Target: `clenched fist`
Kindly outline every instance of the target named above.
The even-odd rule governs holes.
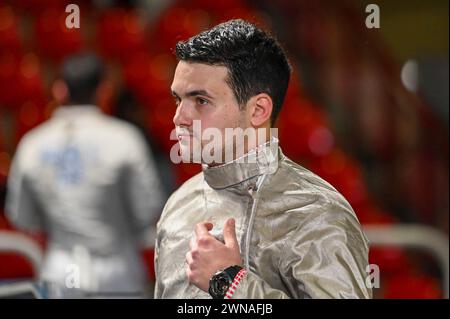
[[[207,293],[209,286],[209,280],[216,271],[235,265],[242,265],[239,246],[236,236],[235,229],[235,219],[228,219],[224,226],[223,232],[224,242],[223,244],[208,232],[213,229],[213,223],[205,222],[198,223],[195,227],[195,237],[190,242],[190,251],[186,254],[187,268],[187,277],[190,282]]]

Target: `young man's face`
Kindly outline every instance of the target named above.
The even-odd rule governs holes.
[[[212,136],[201,136],[205,130],[209,128],[218,128],[222,134],[222,151],[225,146],[224,144],[225,128],[241,128],[245,129],[251,126],[250,117],[247,108],[240,110],[238,103],[231,89],[226,81],[228,74],[227,68],[223,66],[215,66],[199,63],[193,63],[180,61],[175,71],[174,77],[171,88],[177,104],[177,108],[173,121],[177,130],[177,135],[182,153],[189,152],[192,161],[192,148],[195,140],[203,149],[205,145],[211,144]],[[201,126],[200,132],[194,132],[194,120],[200,120]]]

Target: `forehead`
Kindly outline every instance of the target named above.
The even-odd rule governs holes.
[[[226,81],[228,74],[228,70],[225,66],[211,65],[182,61],[180,61],[177,66],[175,72],[171,88],[174,91],[180,94],[193,90],[205,90],[214,93],[220,93],[224,90],[230,89]]]

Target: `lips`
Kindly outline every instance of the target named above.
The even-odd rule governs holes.
[[[186,141],[187,141],[193,138],[193,132],[192,132],[186,127],[184,127],[176,126],[175,129],[176,136],[179,142]]]
[[[184,140],[192,138],[192,135],[186,134],[177,134],[177,137],[179,141]]]
[[[193,136],[189,131],[185,130],[177,130],[176,135],[178,140],[186,140],[192,138]]]

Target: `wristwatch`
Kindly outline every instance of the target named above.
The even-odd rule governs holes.
[[[225,296],[234,279],[239,272],[242,268],[241,266],[235,265],[222,270],[217,271],[211,278],[209,284],[209,293],[213,299],[224,299]]]

